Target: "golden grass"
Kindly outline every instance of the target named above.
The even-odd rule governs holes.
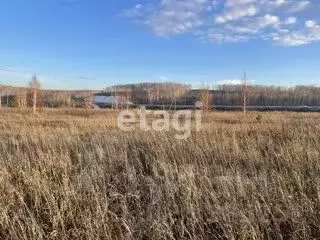
[[[35,116],[29,110],[0,110],[0,239],[320,239],[320,113],[261,113],[261,121],[256,120],[258,113],[250,112],[245,119],[242,113],[207,113],[203,118],[203,131],[193,134],[186,141],[176,140],[173,133],[145,132],[122,132],[116,128],[116,112],[109,110],[43,110]]]

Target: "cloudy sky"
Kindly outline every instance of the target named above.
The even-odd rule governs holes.
[[[273,85],[320,84],[320,1],[314,0],[97,0],[1,0],[0,7],[0,83],[24,86],[32,74],[38,74],[46,88],[100,88],[113,84],[146,81],[176,81],[189,83],[194,85],[228,83],[237,83],[245,70],[249,78],[253,83]]]

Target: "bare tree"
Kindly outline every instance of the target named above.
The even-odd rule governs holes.
[[[246,115],[247,107],[247,79],[246,72],[244,72],[243,81],[243,111],[244,115]]]
[[[3,93],[2,93],[4,88],[1,84],[0,89],[0,108],[2,108],[2,97]]]
[[[207,86],[204,90],[201,90],[200,95],[200,101],[202,104],[202,110],[207,111],[210,109],[212,103],[212,99],[213,97],[211,92]]]
[[[34,115],[36,113],[37,103],[37,96],[40,90],[41,85],[39,80],[38,79],[36,75],[34,75],[29,83],[30,84],[28,84],[32,91],[33,97],[32,101],[33,105],[33,111]]]

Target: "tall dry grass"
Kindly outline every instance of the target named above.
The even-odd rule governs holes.
[[[249,113],[246,119],[239,113],[209,113],[203,117],[203,132],[195,133],[185,141],[175,140],[173,132],[163,133],[134,131],[129,133],[119,131],[115,124],[116,112],[107,111],[59,110],[45,110],[34,116],[29,111],[11,110],[2,110],[0,121],[0,239],[320,239],[320,114],[296,113],[262,113],[260,121],[256,120],[257,113]]]

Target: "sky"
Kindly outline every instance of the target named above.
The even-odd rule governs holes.
[[[249,83],[258,84],[290,86],[304,84],[320,84],[320,0],[314,0],[0,0],[0,84],[25,86],[35,73],[40,80],[43,88],[60,89],[102,89],[109,85],[156,81],[174,81],[198,86],[228,83],[234,84],[240,82],[243,71],[247,74]]]

